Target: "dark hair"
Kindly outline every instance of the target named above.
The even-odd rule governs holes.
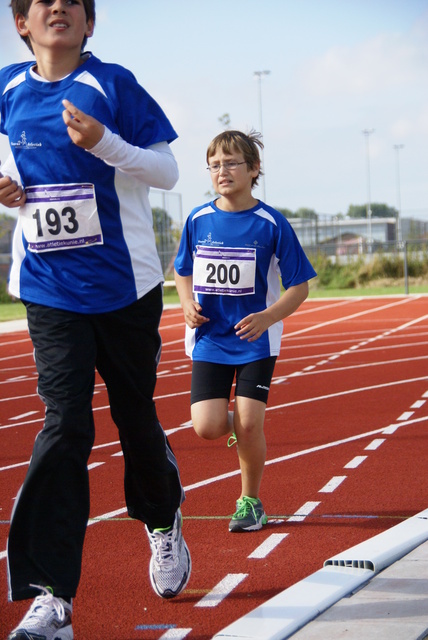
[[[247,165],[251,171],[260,165],[260,159],[259,148],[263,149],[264,145],[261,139],[261,134],[252,129],[248,134],[235,130],[226,130],[214,138],[208,146],[206,157],[208,164],[210,159],[219,149],[226,154],[230,154],[234,152],[238,152],[242,154]],[[263,173],[260,169],[257,177],[252,179],[252,187],[256,186],[259,178]]]
[[[15,20],[17,15],[23,15],[26,19],[33,0],[11,0],[10,5]],[[96,12],[95,7],[95,0],[82,0],[86,15],[87,20],[92,19],[95,25]],[[20,36],[26,44],[32,53],[34,53],[29,36]],[[81,49],[84,50],[87,42],[87,38],[86,35],[83,41]]]

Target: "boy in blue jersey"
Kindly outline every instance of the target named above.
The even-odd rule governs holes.
[[[158,328],[162,310],[162,270],[156,251],[148,187],[173,188],[179,172],[168,144],[177,137],[167,117],[129,71],[118,65],[105,64],[82,49],[95,28],[95,0],[11,0],[16,29],[35,56],[36,61],[12,65],[0,70],[0,131],[8,136],[12,155],[2,167],[0,182],[0,204],[19,208],[9,286],[11,294],[24,301],[39,376],[37,389],[46,407],[44,428],[37,436],[29,468],[12,513],[8,544],[9,597],[12,601],[36,597],[27,614],[10,635],[8,639],[72,640],[71,613],[80,577],[83,542],[89,515],[89,488],[87,464],[94,440],[92,405],[96,367],[106,383],[113,420],[117,426],[124,456],[126,502],[129,515],[144,522],[152,552],[149,571],[153,590],[163,598],[174,597],[185,588],[191,572],[190,554],[181,533],[181,505],[184,495],[175,457],[157,417],[153,396],[161,344]]]
[[[175,263],[175,278],[186,324],[186,352],[192,358],[191,415],[194,428],[199,436],[210,440],[232,434],[229,442],[237,442],[241,476],[241,493],[229,526],[231,532],[259,530],[268,521],[259,494],[266,455],[266,444],[263,428],[266,405],[276,358],[279,354],[283,319],[292,314],[308,296],[308,280],[316,275],[288,222],[282,214],[252,196],[252,191],[260,174],[259,148],[263,147],[259,134],[252,132],[247,135],[238,131],[225,131],[214,138],[207,149],[207,163],[218,198],[193,210],[186,221]],[[236,375],[234,412],[229,411],[230,392]],[[279,275],[286,290],[281,296]]]

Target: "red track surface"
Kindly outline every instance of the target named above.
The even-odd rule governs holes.
[[[178,459],[187,497],[183,507],[185,537],[192,555],[193,573],[186,590],[173,601],[164,601],[153,593],[148,576],[149,546],[141,523],[127,519],[122,487],[123,464],[117,434],[109,413],[105,388],[99,379],[94,403],[97,437],[90,464],[92,519],[112,513],[116,516],[92,522],[87,531],[81,584],[74,605],[75,640],[114,640],[183,638],[207,640],[228,624],[301,579],[321,568],[325,559],[387,529],[428,506],[428,492],[425,480],[428,456],[428,297],[310,300],[286,322],[282,353],[276,366],[265,425],[269,453],[260,495],[271,521],[262,531],[249,534],[229,534],[227,523],[240,489],[236,450],[226,448],[226,441],[206,442],[199,439],[188,424],[191,365],[183,350],[184,325],[181,310],[165,310],[161,326],[163,349],[156,394],[158,413]],[[36,394],[36,375],[30,341],[26,333],[0,335],[0,620],[0,638],[4,639],[26,610],[29,602],[7,603],[5,551],[12,502],[24,477],[35,436],[42,426],[43,406]],[[227,576],[239,583],[225,598],[204,598]],[[263,557],[249,557],[265,541],[272,542],[271,551]]]

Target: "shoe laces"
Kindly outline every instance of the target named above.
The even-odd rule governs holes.
[[[30,584],[30,586],[41,590],[43,594],[36,597],[31,606],[25,618],[27,623],[33,620],[41,624],[46,624],[47,616],[45,615],[53,609],[60,622],[63,622],[65,618],[65,609],[60,599],[54,596],[50,589],[38,585]]]
[[[174,525],[169,531],[165,532],[158,530],[154,530],[153,532],[149,532],[150,542],[155,563],[156,563],[159,569],[169,571],[176,567],[178,560],[178,555],[175,548],[176,548],[177,544],[174,534]]]
[[[235,433],[233,432],[228,439],[227,444],[228,448],[230,448],[236,444],[237,444],[237,438]]]
[[[248,496],[243,496],[243,498],[237,501],[237,510],[233,517],[236,519],[241,519],[246,518],[249,512],[252,511],[254,516],[256,517],[255,506],[258,501],[257,499],[246,497]]]

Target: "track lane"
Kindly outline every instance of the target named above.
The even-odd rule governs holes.
[[[370,312],[362,314],[365,300],[333,302],[333,309],[325,301],[309,302],[293,317],[275,373],[279,384],[273,385],[266,420],[269,459],[263,480],[263,498],[269,514],[277,517],[262,531],[252,535],[232,535],[227,532],[227,524],[239,486],[236,451],[227,449],[224,442],[207,443],[197,438],[188,424],[190,369],[182,349],[183,324],[180,312],[164,314],[161,331],[164,345],[156,396],[159,415],[177,455],[188,496],[183,506],[186,539],[191,547],[194,569],[187,590],[173,602],[164,602],[151,592],[146,571],[150,552],[140,523],[129,521],[125,515],[88,527],[81,587],[75,603],[75,638],[104,637],[120,640],[132,638],[157,639],[170,632],[181,638],[179,629],[187,630],[186,637],[208,639],[223,626],[318,568],[327,557],[392,526],[397,521],[426,507],[427,498],[413,476],[419,477],[426,444],[428,380],[426,366],[428,324],[419,300],[407,301],[369,301]],[[98,440],[89,464],[103,463],[90,469],[92,496],[91,515],[97,516],[123,508],[122,465],[115,428],[111,423],[103,386],[94,401]],[[213,608],[194,606],[227,576],[246,575],[223,601]],[[19,441],[31,450],[35,424],[0,431],[0,451],[4,451],[12,432],[19,452]],[[0,500],[12,499],[9,482],[17,487],[26,470],[22,468],[0,474]],[[278,533],[282,538],[265,559],[248,558],[262,543]],[[0,403],[0,426],[8,423],[15,404],[21,413],[28,409],[21,401]],[[28,605],[5,605],[5,629],[9,629]],[[321,491],[332,479],[347,476],[332,492]],[[377,341],[349,350],[355,345],[375,337]],[[0,584],[0,596],[5,603],[5,584]],[[0,541],[5,541],[5,527],[0,527]],[[302,507],[313,506],[307,515],[302,515]],[[5,572],[5,562],[0,560],[0,571]],[[395,336],[382,335],[395,329]],[[30,399],[29,407],[39,401]]]

